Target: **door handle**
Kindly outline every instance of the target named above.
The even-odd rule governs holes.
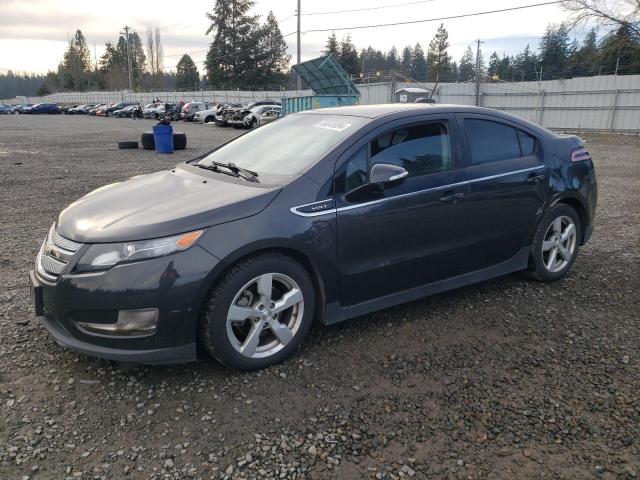
[[[545,175],[534,175],[536,176],[531,176],[526,179],[526,182],[530,184],[536,184],[545,179]]]
[[[445,192],[445,195],[439,198],[440,203],[441,202],[448,203],[456,203],[464,197],[464,193],[454,193],[451,191]]]

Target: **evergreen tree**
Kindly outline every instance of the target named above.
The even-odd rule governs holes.
[[[640,71],[640,39],[629,26],[623,25],[611,34],[604,38],[600,46],[601,65],[603,74],[612,74],[616,73],[616,64],[618,65],[617,74],[630,74]]]
[[[513,71],[514,81],[532,81],[536,80],[537,57],[535,53],[532,52],[528,43],[523,52],[515,56],[513,62]]]
[[[471,46],[468,46],[460,60],[458,74],[457,79],[461,82],[467,82],[472,81],[475,77],[475,61],[473,52]]]
[[[400,61],[396,47],[392,46],[385,58],[385,70],[398,70],[400,67]]]
[[[90,53],[83,33],[78,29],[69,41],[67,49],[64,54],[63,60],[59,68],[59,73],[64,79],[64,88],[71,90],[82,90],[86,89],[87,83],[87,73],[91,71]]]
[[[573,76],[586,76],[597,75],[599,71],[600,61],[600,55],[597,42],[596,29],[591,29],[586,36],[582,45],[578,48],[576,48],[570,60],[570,69]]]
[[[449,45],[448,40],[448,33],[442,24],[441,24],[429,45],[427,56],[427,63],[428,73],[427,77],[429,81],[442,81],[447,79],[450,72],[450,65],[451,59],[447,51]]]
[[[335,32],[332,32],[328,38],[327,42],[323,51],[324,54],[333,54],[335,58],[339,58],[340,54],[340,46],[336,36]]]
[[[546,31],[539,44],[539,48],[540,52],[539,57],[540,65],[543,71],[543,79],[558,78],[565,78],[569,72],[569,63],[572,52],[571,42],[567,27],[563,24],[557,27],[549,26]]]
[[[409,76],[411,72],[412,59],[413,55],[412,51],[410,46],[406,46],[403,50],[402,55],[399,66],[400,72],[404,75]]]
[[[205,64],[209,85],[248,87],[251,81],[255,79],[255,63],[254,54],[259,44],[260,30],[257,16],[250,15],[249,12],[254,5],[253,0],[216,0],[213,12],[207,13],[207,17],[211,23],[205,34],[213,34],[213,39],[206,57]]]
[[[357,51],[351,40],[350,34],[340,42],[340,49],[338,61],[342,67],[348,74],[357,75],[360,73],[360,68]]]
[[[499,67],[500,61],[498,54],[494,51],[489,58],[488,70],[487,71],[487,76],[491,79],[495,76],[499,75],[498,74]]]
[[[273,12],[269,12],[265,24],[261,29],[259,48],[256,53],[257,79],[257,85],[268,85],[281,84],[285,81],[286,73],[291,56],[287,52],[287,46]]]
[[[176,67],[176,88],[186,90],[192,90],[198,87],[199,81],[199,74],[196,66],[192,59],[188,54],[184,54],[181,58]]]
[[[423,49],[419,43],[417,43],[413,49],[412,55],[411,70],[410,77],[418,81],[422,81],[426,79],[427,73],[427,65]]]

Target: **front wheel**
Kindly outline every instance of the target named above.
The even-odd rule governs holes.
[[[550,209],[544,216],[537,227],[531,247],[530,262],[529,269],[533,277],[541,281],[548,282],[555,281],[565,276],[575,261],[579,249],[581,234],[581,223],[576,211],[570,206],[563,204],[558,204]]]
[[[244,259],[230,269],[215,285],[201,315],[199,327],[199,340],[213,357],[225,365],[242,370],[260,369],[281,361],[290,356],[300,344],[312,324],[315,307],[315,293],[313,283],[305,268],[291,258],[278,253],[268,253]]]

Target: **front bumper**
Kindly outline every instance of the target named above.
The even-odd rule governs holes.
[[[83,354],[105,359],[124,362],[154,364],[188,362],[196,359],[196,341],[198,317],[212,279],[211,272],[218,263],[217,259],[200,247],[196,246],[188,250],[171,255],[134,263],[119,265],[99,274],[63,274],[54,282],[50,282],[31,270],[30,275],[35,312],[42,324],[60,345]],[[105,323],[114,323],[120,310],[157,308],[159,312],[158,320],[155,332],[149,335],[126,336],[91,332],[81,327],[80,322]]]

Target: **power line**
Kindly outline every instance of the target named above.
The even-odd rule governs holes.
[[[417,1],[409,2],[399,4],[383,5],[379,6],[362,8],[332,11],[316,12],[304,13],[300,14],[304,16],[321,15],[325,15],[343,13],[358,12],[365,11],[376,10],[406,6],[419,4],[428,3],[435,1],[436,0],[421,0]]]
[[[558,0],[546,2],[526,5],[486,11],[442,17],[389,23],[343,27],[320,29],[313,29],[307,30],[303,33],[323,32],[372,28],[424,23],[437,21],[450,20],[469,17],[485,15],[504,12],[519,10],[549,5],[562,3],[563,0]]]

